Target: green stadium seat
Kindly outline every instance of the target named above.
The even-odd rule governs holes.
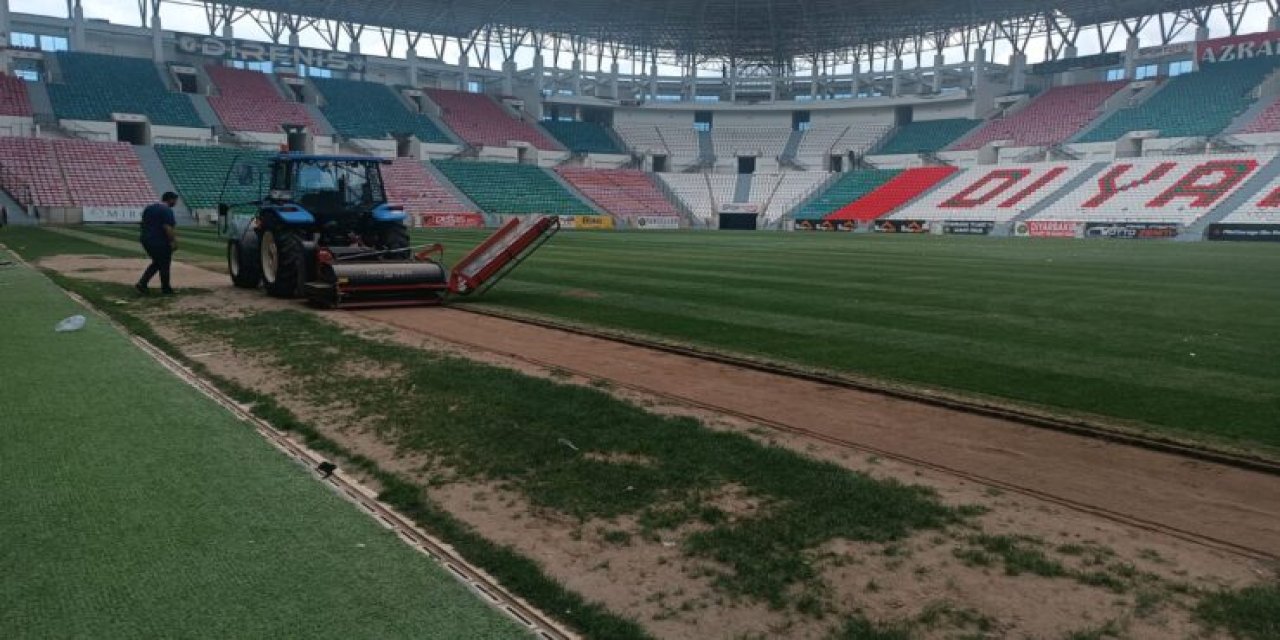
[[[228,173],[238,160],[259,163],[264,169],[274,153],[256,150],[246,150],[223,147],[206,147],[179,145],[156,145],[156,150],[177,191],[184,201],[193,209],[214,208],[221,201],[225,182],[227,191],[225,200],[229,204],[239,204],[253,201],[261,197],[257,185],[243,186],[233,179],[227,180]]]
[[[457,161],[437,161],[433,164],[469,198],[488,213],[496,215],[525,215],[542,214],[565,215],[596,215],[595,211],[566,189],[543,169],[532,165]]]
[[[1200,71],[1170,78],[1156,94],[1139,105],[1115,112],[1098,126],[1081,137],[1078,142],[1101,142],[1114,140],[1131,131],[1159,130],[1161,137],[1202,137],[1216,135],[1225,129],[1235,117],[1246,110],[1254,101],[1253,91],[1277,65],[1276,59],[1269,56],[1237,61],[1203,65]]]
[[[452,142],[429,118],[422,114],[411,112],[388,85],[354,80],[311,78],[311,82],[316,86],[326,101],[321,110],[338,134],[351,138],[379,139],[410,134],[414,135],[422,142],[448,144]]]
[[[974,129],[982,121],[963,118],[919,121],[900,126],[890,139],[885,142],[875,153],[884,155],[897,154],[909,154],[939,151]]]
[[[152,124],[198,128],[206,127],[196,112],[188,95],[168,91],[153,60],[77,52],[60,52],[56,55],[62,83],[49,85],[48,92],[56,116],[61,119],[111,121],[113,113],[145,114]]]
[[[620,147],[604,126],[596,123],[573,121],[554,121],[548,120],[541,123],[543,127],[572,152],[581,153],[626,154],[625,150]]]
[[[873,169],[853,171],[846,173],[823,193],[803,205],[794,215],[794,219],[801,221],[807,220],[814,221],[822,220],[849,204],[860,199],[899,175],[902,171]]]

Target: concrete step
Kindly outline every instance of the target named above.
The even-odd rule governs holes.
[[[739,174],[737,177],[733,201],[735,203],[747,203],[751,202],[752,188],[752,176],[749,174]]]
[[[1019,222],[1025,221],[1044,211],[1052,205],[1096,176],[1110,165],[1105,162],[1094,163],[1084,171],[1063,185],[1049,196],[1029,208],[1009,221],[1008,228]]]
[[[134,149],[140,161],[142,167],[153,187],[157,200],[162,193],[169,191],[177,192],[177,190],[154,147],[148,146],[135,146]],[[195,223],[195,218],[193,213],[187,204],[180,200],[175,212],[180,224],[184,222]]]

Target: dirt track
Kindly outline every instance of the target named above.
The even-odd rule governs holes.
[[[390,309],[355,312],[364,317],[451,342],[470,344],[591,377],[601,378],[664,395],[808,430],[936,466],[1062,498],[1134,520],[1136,524],[1150,523],[1280,556],[1280,477],[1234,469],[1008,422],[760,372],[746,370],[637,347],[449,309]]]

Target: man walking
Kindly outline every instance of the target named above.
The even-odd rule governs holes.
[[[167,192],[162,195],[160,202],[147,206],[142,215],[140,240],[144,249],[151,259],[151,263],[144,272],[135,287],[141,295],[149,294],[148,286],[152,278],[159,272],[162,295],[170,295],[174,293],[170,280],[170,269],[173,253],[177,248],[175,215],[172,208],[176,205],[179,196],[172,192]]]

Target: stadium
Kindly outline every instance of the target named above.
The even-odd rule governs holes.
[[[194,0],[0,0],[0,430],[0,638],[116,637],[1046,639],[1280,638],[1280,124],[1280,3],[1182,0],[903,0],[507,1]],[[161,265],[163,293],[138,278]]]

